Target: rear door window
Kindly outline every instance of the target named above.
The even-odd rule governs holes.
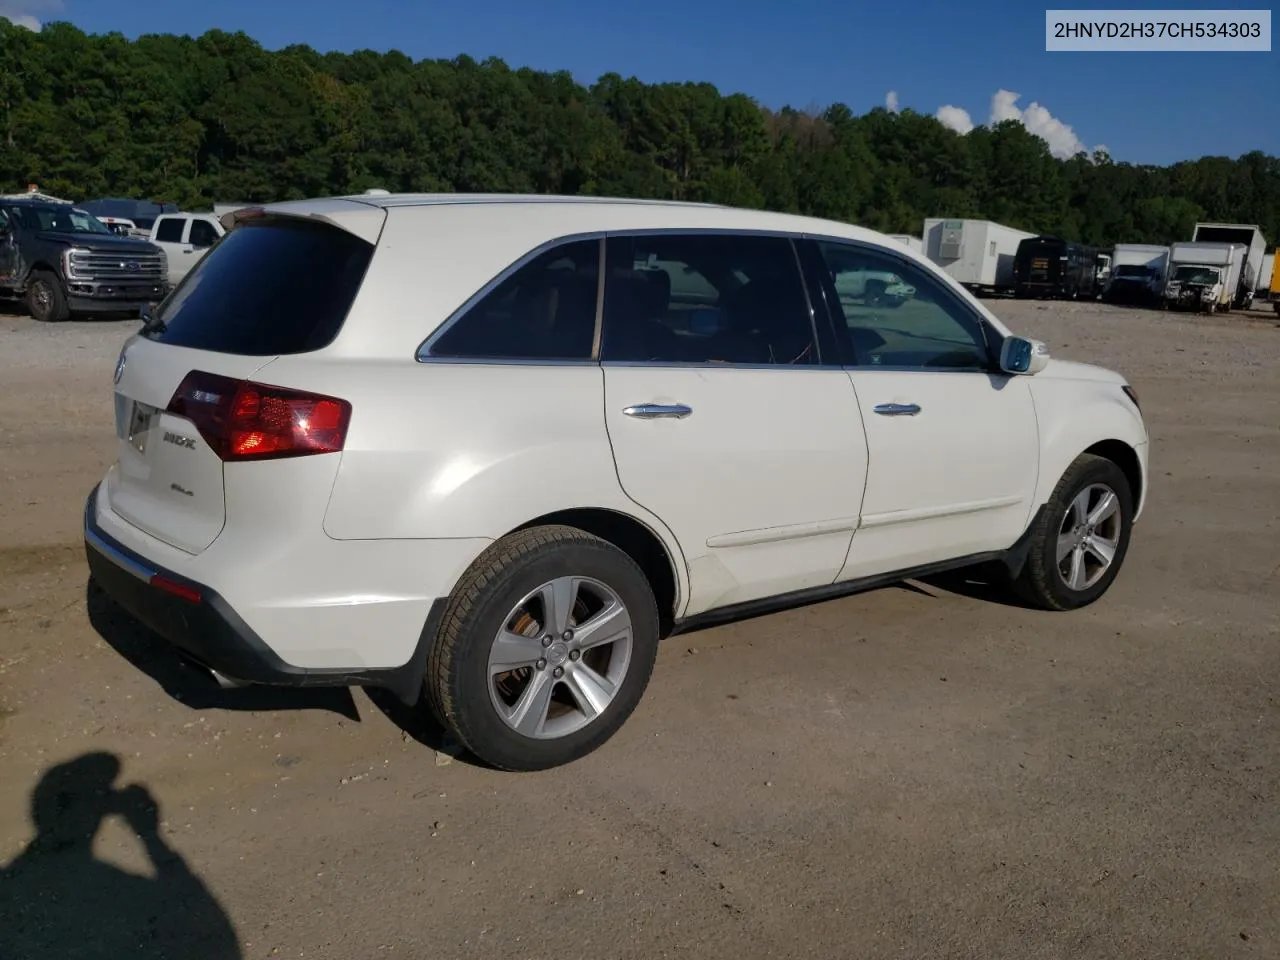
[[[182,243],[184,227],[186,221],[182,218],[161,218],[156,231],[155,239],[159,242]]]
[[[230,354],[264,356],[305,353],[326,347],[337,335],[356,296],[373,253],[373,245],[339,228],[287,218],[269,218],[243,225],[230,232],[208,255],[202,258],[156,313],[163,326],[149,335],[162,343]]]

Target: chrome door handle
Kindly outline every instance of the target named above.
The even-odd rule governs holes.
[[[686,405],[680,404],[667,405],[651,403],[644,403],[629,406],[623,409],[623,413],[628,416],[643,419],[672,418],[681,419],[691,415],[692,409]]]
[[[921,412],[921,408],[918,404],[910,403],[886,403],[877,405],[873,408],[875,413],[888,416],[913,416]]]

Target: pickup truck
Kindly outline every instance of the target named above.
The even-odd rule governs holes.
[[[40,321],[63,321],[76,314],[129,314],[136,315],[166,296],[170,289],[164,252],[146,240],[116,235],[96,217],[69,203],[43,199],[0,197],[0,297],[25,300],[30,315]]]
[[[211,213],[198,213],[177,212],[160,214],[156,219],[150,231],[150,241],[165,252],[168,264],[168,281],[175,287],[207,253],[226,231],[218,217]]]

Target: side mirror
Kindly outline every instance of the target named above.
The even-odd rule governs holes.
[[[1050,357],[1048,347],[1043,342],[1016,336],[1010,336],[1004,340],[1000,356],[1000,368],[1007,373],[1017,375],[1033,375],[1044,369],[1048,364]]]

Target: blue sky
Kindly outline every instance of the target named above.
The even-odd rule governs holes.
[[[918,1],[834,3],[815,0],[695,0],[615,4],[577,0],[471,0],[457,4],[425,0],[220,0],[216,3],[142,3],[117,0],[0,0],[0,15],[68,20],[87,32],[200,34],[208,29],[243,30],[270,49],[303,42],[320,50],[399,49],[415,59],[498,56],[514,66],[569,70],[584,84],[611,70],[647,81],[706,80],[727,92],[743,91],[769,107],[821,105],[842,100],[858,113],[884,103],[891,89],[901,106],[932,114],[945,105],[961,108],[976,123],[986,123],[997,100],[1006,116],[1020,110],[1027,124],[1060,149],[1105,145],[1115,159],[1139,163],[1166,163],[1210,154],[1236,156],[1255,148],[1280,156],[1280,53],[1049,53],[1044,50],[1044,7],[1065,8],[1068,3]],[[1263,2],[1192,0],[1197,9],[1265,8]],[[1127,0],[1125,8],[1162,9],[1173,4]]]

